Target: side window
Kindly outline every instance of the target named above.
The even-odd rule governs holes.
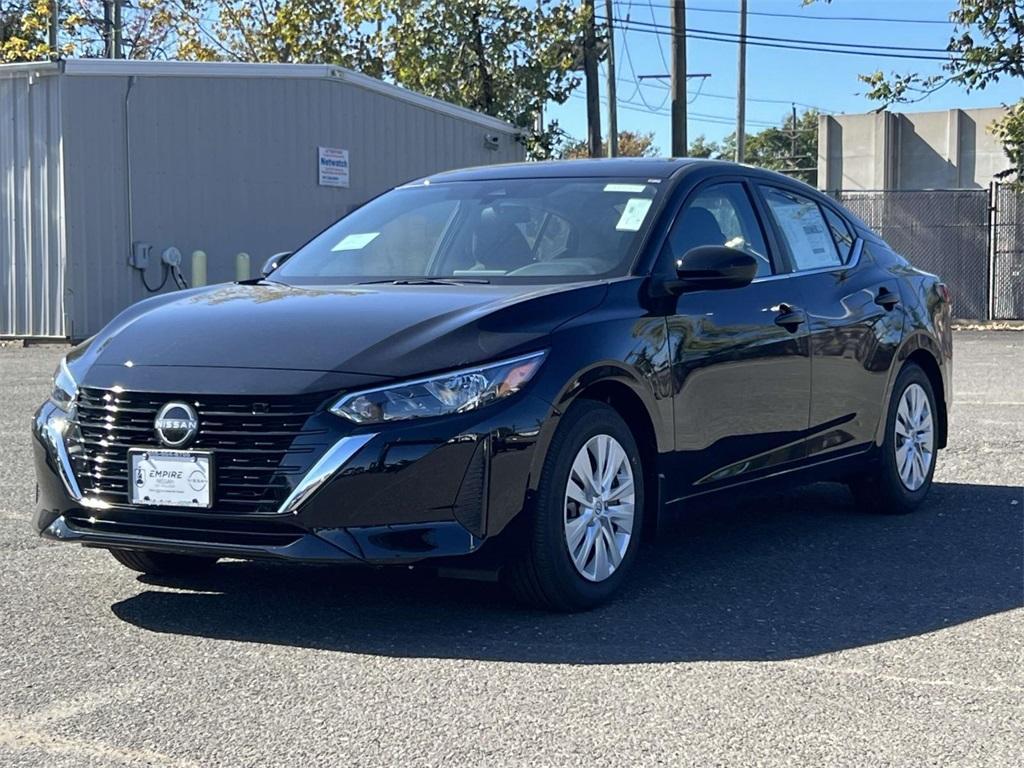
[[[854,241],[854,237],[845,221],[837,214],[827,206],[823,206],[823,210],[833,238],[840,255],[841,260],[844,264],[849,263],[852,252]]]
[[[842,262],[833,235],[817,203],[806,197],[777,187],[762,187],[765,199],[772,214],[787,243],[797,271],[842,265]]]
[[[670,274],[674,269],[674,262],[691,249],[705,245],[724,245],[741,250],[755,257],[758,264],[757,277],[772,275],[772,268],[762,231],[744,186],[739,183],[722,183],[701,189],[686,205],[677,217],[668,236],[666,251],[662,253],[658,270],[659,274]]]

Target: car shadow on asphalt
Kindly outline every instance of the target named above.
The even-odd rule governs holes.
[[[434,578],[419,570],[384,570],[230,562],[220,563],[210,577],[188,583],[139,578],[140,586],[173,587],[175,591],[147,588],[111,607],[120,619],[150,631],[365,654],[546,663],[648,663],[699,660],[769,660],[803,657],[918,635],[1024,605],[1024,504],[1020,487],[938,483],[919,512],[899,517],[859,514],[844,486],[826,484],[702,508],[669,525],[657,542],[646,546],[631,578],[616,601],[582,615],[551,614],[516,606],[493,584]]]

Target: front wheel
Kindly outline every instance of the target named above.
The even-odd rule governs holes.
[[[590,608],[608,599],[619,587],[635,559],[640,542],[644,496],[643,469],[635,438],[617,411],[602,402],[583,401],[568,410],[557,429],[544,464],[536,502],[528,526],[524,552],[506,568],[505,579],[515,595],[523,601],[549,609],[569,611]]]
[[[859,505],[871,511],[895,514],[910,513],[924,500],[931,486],[936,462],[937,415],[934,392],[929,378],[920,367],[913,363],[908,363],[897,377],[887,415],[886,430],[879,463],[875,469],[851,480],[850,486]]]

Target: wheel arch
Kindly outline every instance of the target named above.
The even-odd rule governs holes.
[[[913,363],[922,369],[928,378],[936,400],[938,423],[936,447],[945,448],[948,442],[948,401],[945,378],[940,364],[942,353],[937,343],[928,334],[918,333],[908,339],[902,347],[898,356],[900,363],[896,375],[909,363]],[[892,378],[894,386],[896,376]]]
[[[654,535],[657,530],[662,502],[659,454],[667,449],[664,435],[659,435],[657,427],[659,415],[644,399],[635,387],[622,378],[605,376],[593,378],[575,390],[570,402],[585,400],[602,402],[615,410],[623,419],[636,440],[643,468],[645,493],[644,516],[644,526],[648,536]]]

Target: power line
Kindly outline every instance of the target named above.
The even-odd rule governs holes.
[[[639,96],[640,100],[649,108],[653,111],[664,108],[668,101],[670,90],[668,86],[664,86],[664,97],[661,102],[657,107],[653,107],[648,103],[642,88],[642,84],[638,80],[629,46],[629,41],[628,30],[622,26],[622,33],[621,37],[626,63],[635,86],[634,91],[629,98]],[[660,37],[658,41],[660,46],[661,42]]]
[[[872,49],[935,53],[948,53],[948,49],[940,48],[903,46],[863,43],[846,43],[837,41],[817,40],[746,34],[747,39],[757,39],[778,42],[818,45],[857,49]],[[731,32],[690,27],[687,29],[696,33],[722,36],[739,40],[740,34]],[[670,26],[657,22],[649,22],[627,19],[615,19],[615,21],[644,26],[671,31]]]
[[[795,104],[802,108],[815,110],[822,113],[836,113],[840,111],[822,107],[818,105],[796,101],[789,99],[778,99],[747,96],[746,101],[751,102],[790,105]],[[698,96],[735,101],[738,97],[734,94],[723,94],[703,91],[699,89],[691,94],[695,97]],[[670,86],[657,80],[651,80],[641,85],[665,90]],[[705,81],[701,80],[701,89]]]
[[[949,56],[932,56],[894,53],[871,50],[854,50],[776,43],[757,40],[748,40],[746,44],[754,46],[782,49],[862,56],[929,61],[951,62],[956,60]],[[672,36],[671,30],[638,26],[636,22],[628,22],[620,20],[616,20],[623,28],[650,34]],[[687,38],[723,43],[734,45],[738,41],[725,37],[719,37],[687,32]],[[725,33],[714,33],[720,35]]]
[[[649,108],[638,102],[620,99],[618,101],[620,108],[631,111],[662,116],[670,116],[670,111],[666,108]],[[728,116],[688,111],[689,117],[695,118],[694,122],[699,122],[733,126],[734,119]],[[779,123],[761,120],[747,120],[749,124],[764,128],[777,128]],[[573,92],[570,97],[582,100],[586,98],[581,94]],[[803,133],[815,132],[817,128],[808,128],[797,131]],[[607,103],[607,97],[601,96],[602,103]]]
[[[668,71],[670,68],[663,48],[661,39],[659,37],[658,42],[658,48],[661,60],[665,71]],[[652,23],[658,23],[653,2],[651,0],[647,0],[647,5],[650,12]],[[632,1],[627,8],[626,19],[630,17],[629,12],[632,5]],[[701,86],[703,86],[703,79],[701,82]]]
[[[890,23],[929,24],[951,25],[955,23],[947,20],[873,17],[849,16],[828,16],[800,13],[771,12],[765,11],[748,11],[748,15],[768,17],[821,21],[840,21]],[[698,7],[688,6],[688,11],[707,13],[730,14],[739,14],[738,10],[733,9]]]
[[[792,105],[793,104],[806,109],[811,109],[823,113],[836,113],[836,110],[827,109],[819,106],[786,99],[758,98],[747,96],[746,101],[751,102]],[[732,95],[709,93],[703,93],[702,95],[709,98],[713,98],[731,100],[736,100],[738,96]]]

